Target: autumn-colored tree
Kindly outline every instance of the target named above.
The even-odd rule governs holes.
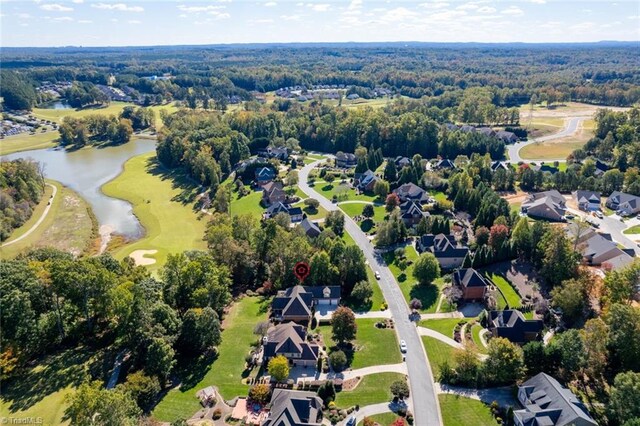
[[[394,193],[390,193],[392,194],[387,195],[385,202],[385,208],[387,212],[390,212],[400,205],[400,201],[398,196]]]
[[[260,404],[266,404],[270,401],[271,389],[268,384],[256,384],[250,388],[248,396],[250,400],[254,401]]]
[[[332,335],[334,340],[340,343],[344,343],[355,339],[357,329],[357,325],[353,311],[347,307],[341,306],[334,311],[331,321],[332,327]]]
[[[501,248],[503,246],[504,242],[508,240],[509,236],[509,229],[507,226],[500,224],[491,226],[489,234],[489,243],[494,252],[498,252]]]
[[[280,382],[285,380],[289,375],[289,362],[285,356],[279,355],[269,360],[268,367],[268,372],[276,381]]]

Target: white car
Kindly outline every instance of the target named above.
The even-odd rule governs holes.
[[[380,275],[379,271],[375,271],[374,274],[376,279],[379,280],[381,279],[381,275]]]
[[[401,340],[400,343],[400,349],[402,353],[406,353],[407,351],[407,345],[405,341],[403,340]]]
[[[603,217],[603,216],[602,212],[598,211],[596,211],[595,214],[598,218],[602,219]]]

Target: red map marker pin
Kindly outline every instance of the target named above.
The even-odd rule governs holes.
[[[301,283],[308,276],[310,272],[310,268],[308,264],[304,262],[299,262],[295,265],[294,269],[294,273]]]

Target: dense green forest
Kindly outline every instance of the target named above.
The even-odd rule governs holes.
[[[42,82],[78,81],[71,91],[75,103],[86,104],[100,99],[90,84],[108,84],[111,76],[115,77],[114,87],[130,87],[150,102],[182,100],[192,104],[213,101],[222,109],[231,95],[243,100],[251,99],[253,91],[265,92],[291,86],[342,85],[365,97],[375,87],[384,87],[397,94],[424,100],[427,104],[445,108],[459,105],[466,90],[475,87],[488,87],[492,104],[501,107],[510,107],[528,103],[534,94],[539,102],[576,101],[607,105],[630,105],[640,100],[640,74],[635,47],[629,44],[585,44],[549,45],[446,45],[417,43],[406,45],[401,44],[359,45],[350,44],[301,46],[283,45],[201,46],[91,49],[64,48],[60,49],[2,49],[3,69],[17,72],[20,77],[8,78],[3,74],[3,94],[8,106],[14,108],[32,106],[37,100],[32,90],[25,87]],[[146,77],[167,74],[172,78],[152,80]]]
[[[0,241],[6,240],[14,229],[20,227],[31,217],[34,208],[39,202],[44,192],[44,178],[39,164],[33,161],[19,160],[0,162]]]

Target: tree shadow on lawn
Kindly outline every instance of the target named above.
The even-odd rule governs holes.
[[[364,232],[366,233],[370,231],[374,227],[374,223],[372,219],[366,219],[360,223],[360,229]]]
[[[415,283],[411,289],[409,294],[411,299],[417,299],[421,301],[422,305],[422,311],[425,311],[429,309],[433,306],[437,304],[438,298],[438,287],[433,284],[426,285],[422,285]]]
[[[218,358],[218,351],[211,351],[204,355],[196,357],[189,356],[181,357],[179,360],[176,371],[176,376],[179,378],[181,391],[185,391],[192,388],[202,381],[211,367]]]
[[[171,180],[172,184],[172,189],[178,189],[182,192],[172,198],[171,201],[181,202],[184,205],[193,204],[198,193],[199,183],[190,177],[182,169],[169,169],[159,163],[156,157],[152,157],[147,160],[146,170],[149,174],[160,177],[161,180]]]
[[[373,305],[372,300],[368,299],[365,301],[358,300],[352,297],[347,298],[343,299],[344,304],[355,312],[358,313],[363,313],[368,312],[372,309]]]
[[[12,412],[28,409],[49,395],[70,386],[77,387],[89,378],[105,379],[112,366],[115,355],[115,351],[103,351],[95,352],[85,348],[76,348],[62,351],[31,362],[28,370],[8,380],[3,381],[1,385],[1,397],[10,404],[9,409]]]
[[[310,216],[318,214],[318,210],[319,209],[308,206],[304,208],[303,211],[307,216]]]
[[[327,352],[329,355],[334,352],[339,350],[344,352],[346,356],[347,362],[345,366],[342,371],[343,371],[351,367],[354,357],[356,350],[352,343],[347,343],[343,344],[336,344],[332,346],[327,348]]]

